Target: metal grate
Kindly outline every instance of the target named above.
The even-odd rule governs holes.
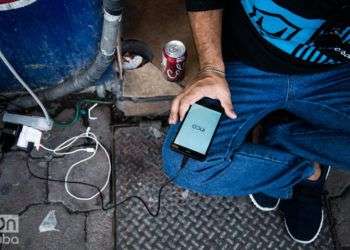
[[[281,218],[276,212],[266,213],[257,210],[246,198],[222,197],[206,197],[170,185],[163,191],[161,213],[157,218],[153,218],[148,215],[142,204],[137,201],[133,201],[117,208],[117,226],[116,230],[117,238],[116,243],[118,249],[226,249],[333,249],[332,241],[327,222],[320,236],[313,244],[305,246],[298,244],[291,240],[285,232]],[[163,138],[156,138],[149,127],[127,127],[115,129],[115,137],[117,180],[117,202],[129,195],[138,195],[144,198],[154,210],[156,206],[158,188],[167,180],[161,170],[161,147]]]

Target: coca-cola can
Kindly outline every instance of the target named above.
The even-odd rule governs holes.
[[[184,44],[180,41],[176,40],[172,40],[174,41],[167,42],[162,51],[162,70],[165,78],[169,81],[174,82],[178,82],[182,80],[184,78],[185,74],[185,64],[187,57],[186,48]]]

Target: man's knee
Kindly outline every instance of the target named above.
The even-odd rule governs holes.
[[[178,126],[174,125],[170,126],[166,134],[166,136],[163,145],[162,150],[163,168],[165,172],[170,178],[175,175],[178,170],[180,169],[181,165],[181,155],[171,150],[171,144],[175,137],[177,132]]]
[[[165,173],[170,179],[176,177],[173,181],[178,186],[189,189],[196,192],[208,195],[242,195],[247,194],[246,188],[247,184],[244,180],[247,173],[247,169],[242,167],[246,165],[246,163],[242,164],[241,158],[237,157],[236,161],[231,161],[230,159],[226,159],[226,153],[219,150],[210,150],[205,161],[199,161],[190,159],[184,164],[183,160],[185,156],[171,150],[171,144],[175,137],[178,128],[172,125],[169,129],[164,142],[162,151],[163,161],[163,169]]]
[[[167,161],[165,160],[163,164],[163,168],[169,179],[174,178],[173,183],[180,187],[188,189],[192,191],[207,195],[222,195],[220,188],[215,188],[221,185],[219,178],[215,177],[217,171],[221,166],[218,164],[214,164],[206,162],[202,162],[190,159],[184,164],[183,158],[181,155],[179,160]]]
[[[197,160],[189,159],[184,165],[184,156],[171,150],[165,142],[163,149],[163,170],[169,179],[174,178],[173,183],[178,186],[199,193],[206,195],[243,195],[248,193],[244,191],[245,187],[242,181],[234,181],[240,179],[240,175],[244,173],[243,171],[239,171],[239,167],[235,170],[235,166],[231,166],[230,162],[222,158],[210,159],[202,162]]]
[[[166,136],[165,140],[163,144],[162,152],[163,162],[163,169],[165,173],[170,179],[176,177],[173,181],[176,185],[189,189],[196,192],[209,194],[206,189],[210,188],[213,180],[210,178],[215,170],[216,169],[220,168],[224,160],[219,158],[212,160],[212,158],[203,162],[191,159],[188,159],[188,161],[184,161],[184,157],[183,155],[173,151],[170,146],[174,136],[176,133],[173,128],[170,128]]]

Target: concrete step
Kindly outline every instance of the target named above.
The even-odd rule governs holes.
[[[127,116],[163,115],[169,111],[171,100],[183,89],[179,84],[165,80],[161,71],[156,66],[151,63],[148,63],[143,66],[134,70],[126,71],[122,89],[122,98],[117,103],[118,108]]]

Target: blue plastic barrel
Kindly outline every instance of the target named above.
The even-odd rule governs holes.
[[[102,0],[0,0],[0,47],[7,58],[26,82],[35,89],[56,84],[72,74],[76,73],[81,69],[87,66],[92,61],[96,54],[100,38],[102,26]],[[0,60],[0,91],[14,91],[23,89],[9,72]]]

